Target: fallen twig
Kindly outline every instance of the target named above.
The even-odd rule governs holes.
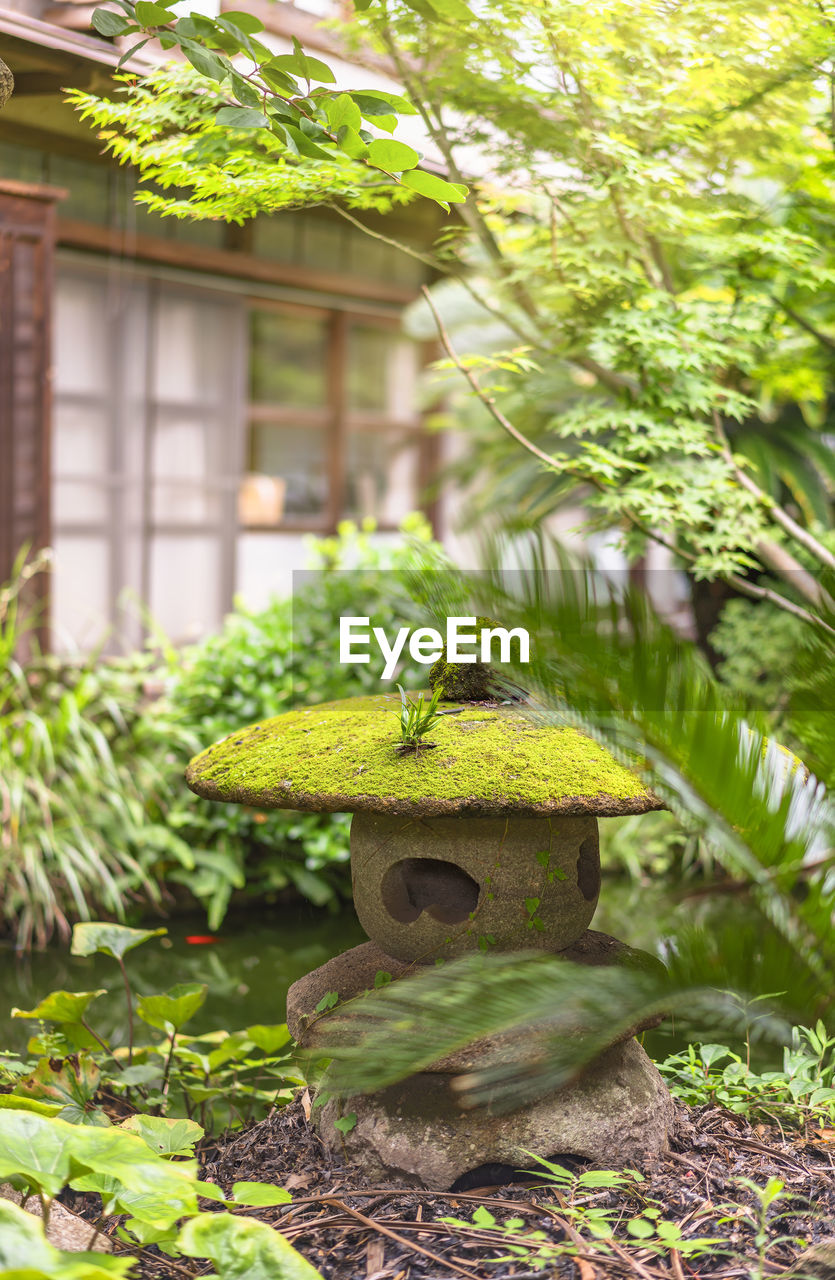
[[[421,1254],[446,1267],[450,1267],[469,1280],[479,1280],[478,1276],[472,1271],[453,1263],[394,1232],[358,1211],[353,1209],[334,1198],[326,1201],[351,1216],[362,1222],[369,1228],[387,1236],[403,1246]]]

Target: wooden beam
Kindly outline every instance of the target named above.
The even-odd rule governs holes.
[[[0,32],[10,37],[18,39],[35,46],[40,50],[53,49],[115,68],[121,52],[109,42],[93,36],[69,31],[52,23],[44,22],[20,11],[0,8]]]
[[[8,179],[0,179],[0,195],[6,195],[26,199],[38,200],[51,204],[66,198],[69,192],[65,189],[47,186]]]
[[[67,83],[67,72],[59,73],[44,71],[29,71],[27,72],[18,72],[15,77],[14,93],[15,97],[39,95],[54,95],[60,93],[65,87]],[[96,73],[94,69],[90,68],[81,84],[78,77],[73,77],[75,81],[73,88],[89,88]]]
[[[58,245],[73,248],[248,281],[284,286],[404,306],[415,300],[418,291],[414,288],[357,276],[340,274],[272,261],[249,254],[211,248],[93,225],[74,219],[58,218]]]
[[[331,531],[335,532],[344,514],[346,493],[347,431],[347,377],[348,323],[345,313],[334,312],[331,317],[328,358],[328,399],[332,414],[328,440],[328,490],[327,517]]]
[[[112,165],[112,161],[96,149],[96,140],[91,130],[85,136],[80,130],[78,135],[62,134],[39,128],[33,128],[20,124],[17,119],[9,119],[8,115],[13,99],[0,116],[0,141],[6,141],[17,146],[83,160],[88,163],[104,166]]]

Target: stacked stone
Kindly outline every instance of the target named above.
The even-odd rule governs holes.
[[[11,70],[4,61],[0,58],[0,109],[4,106],[11,96],[14,89],[14,79]]]
[[[644,812],[661,806],[636,776],[580,732],[538,723],[517,708],[479,702],[446,705],[430,751],[398,757],[390,712],[397,699],[360,698],[292,712],[234,735],[191,762],[188,783],[201,795],[263,806],[352,811],[351,856],[355,908],[370,941],[336,957],[293,985],[288,995],[287,1022],[295,1038],[308,1049],[334,1034],[315,1013],[324,995],[336,992],[341,1004],[373,988],[381,970],[400,982],[427,964],[478,949],[548,951],[582,966],[641,962],[639,954],[617,940],[589,929],[601,889],[597,816]],[[510,1112],[459,1109],[453,1084],[455,1077],[515,1052],[511,1037],[492,1037],[451,1055],[389,1089],[350,1100],[358,1122],[347,1135],[336,1130],[337,1100],[313,1112],[322,1139],[374,1177],[401,1184],[445,1189],[484,1165],[523,1167],[530,1156],[574,1155],[617,1166],[650,1156],[665,1148],[674,1108],[661,1077],[634,1037],[635,1026],[614,1041],[576,1083]]]

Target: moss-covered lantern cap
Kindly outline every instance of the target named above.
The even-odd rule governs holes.
[[[368,811],[419,816],[520,814],[533,816],[551,814],[612,816],[641,813],[664,807],[634,772],[614,759],[602,746],[576,729],[537,724],[510,706],[462,705],[457,714],[444,715],[428,735],[435,747],[406,755],[397,754],[399,697],[379,694],[300,708],[236,732],[195,757],[187,769],[188,786],[203,797],[258,807],[319,811]],[[441,709],[452,710],[455,704],[441,704]]]

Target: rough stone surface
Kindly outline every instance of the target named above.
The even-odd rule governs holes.
[[[632,771],[614,759],[603,747],[577,730],[536,722],[533,703],[522,713],[513,706],[465,706],[459,714],[443,715],[429,736],[435,748],[402,755],[397,753],[399,697],[382,694],[301,708],[236,732],[195,757],[185,775],[192,790],[205,797],[260,807],[323,811],[372,811],[413,816],[469,814],[480,815],[618,815],[644,812],[664,807]]]
[[[593,817],[534,818],[511,816],[504,818],[466,817],[411,819],[384,814],[356,813],[350,833],[354,907],[368,936],[389,954],[403,961],[445,959],[477,948],[480,937],[487,937],[495,950],[543,949],[562,950],[584,933],[596,909],[601,881],[597,820]]]
[[[576,1083],[537,1102],[505,1114],[496,1114],[487,1109],[466,1112],[458,1109],[446,1075],[426,1072],[375,1094],[354,1098],[341,1109],[357,1113],[357,1124],[344,1137],[344,1154],[359,1171],[380,1183],[446,1190],[465,1174],[486,1164],[501,1164],[520,1169],[532,1167],[529,1153],[546,1158],[571,1154],[617,1169],[666,1151],[674,1117],[673,1102],[657,1069],[634,1038],[609,1049]],[[333,1127],[340,1105],[333,1099],[315,1114],[321,1141],[334,1152],[342,1151],[343,1135]]]
[[[475,650],[477,660],[473,662],[448,662],[444,654],[429,669],[429,683],[433,694],[439,687],[441,697],[451,701],[470,702],[490,701],[497,696],[496,671],[491,665],[480,660],[481,633],[485,628],[493,630],[502,626],[498,621],[483,615],[476,615],[474,631],[479,637],[479,643]]]
[[[292,984],[288,992],[286,1020],[290,1032],[303,1048],[312,1049],[326,1043],[341,1043],[346,1037],[339,1022],[316,1014],[316,1008],[326,993],[335,991],[339,997],[339,1013],[350,1013],[348,1002],[374,989],[377,973],[389,973],[394,982],[420,970],[425,966],[405,963],[386,954],[372,941],[338,955]],[[659,966],[657,960],[603,933],[589,930],[572,946],[559,953],[565,959],[583,965],[627,964],[633,966]],[[465,1072],[484,1065],[487,1060],[513,1056],[517,1032],[482,1039],[433,1063],[431,1071],[452,1074]],[[613,1039],[613,1043],[631,1038],[641,1031],[658,1025],[662,1018],[655,1016],[641,1021]]]
[[[430,669],[429,676],[430,689],[434,692],[440,685],[441,697],[452,701],[475,702],[494,699],[496,695],[495,671],[488,665],[478,662],[466,664],[462,663],[450,663],[441,657]]]
[[[2,108],[11,96],[14,89],[14,79],[11,70],[4,61],[0,58],[0,108]]]
[[[784,1275],[800,1280],[835,1280],[835,1239],[821,1241],[803,1252],[796,1258],[793,1268]]]
[[[47,1240],[56,1248],[74,1252],[112,1252],[112,1245],[107,1236],[95,1233],[89,1222],[69,1210],[59,1202],[53,1201],[50,1207],[48,1225],[45,1232]],[[39,1219],[43,1218],[42,1206],[35,1195],[26,1199],[8,1183],[0,1184],[0,1197],[21,1207]]]

